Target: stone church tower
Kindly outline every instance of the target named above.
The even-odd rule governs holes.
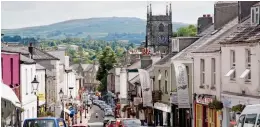
[[[157,52],[164,53],[168,54],[169,52],[170,40],[171,35],[172,37],[172,16],[171,3],[169,6],[170,6],[168,11],[168,5],[166,7],[166,14],[164,15],[153,15],[152,12],[152,8],[150,3],[150,6],[147,6],[147,16],[146,35],[146,46],[150,49],[151,53],[155,53]]]

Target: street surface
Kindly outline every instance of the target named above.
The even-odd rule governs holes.
[[[90,109],[88,113],[86,113],[86,119],[85,116],[85,110],[83,110],[82,115],[82,123],[87,125],[89,119],[90,117],[91,111]],[[77,122],[79,125],[80,121],[80,114],[78,114]]]
[[[94,105],[93,105],[90,111],[92,112],[90,112],[91,114],[90,118],[88,122],[88,123],[101,122],[103,122],[104,118],[104,111],[99,108],[98,106]],[[96,115],[94,114],[98,113],[98,118],[96,118]]]

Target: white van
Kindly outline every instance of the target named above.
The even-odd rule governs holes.
[[[255,104],[257,105],[247,105],[242,112],[237,122],[237,127],[260,127],[260,104]]]

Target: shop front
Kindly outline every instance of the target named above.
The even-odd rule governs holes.
[[[223,109],[223,127],[234,127],[235,125],[235,121],[239,118],[239,114],[242,112],[243,108],[236,108],[239,107],[245,107],[246,105],[259,104],[260,104],[260,97],[246,96],[238,96],[230,94],[226,94],[222,93],[221,95],[221,99],[223,103],[224,108]]]
[[[172,125],[170,123],[171,119],[170,121],[171,115],[171,106],[167,104],[157,102],[155,103],[154,104],[154,121],[155,125],[160,126],[164,126],[164,125],[168,126]]]
[[[194,102],[195,103],[194,105],[195,111],[194,109],[195,117],[195,127],[219,127],[221,124],[221,111],[217,111],[216,109],[209,108],[209,103],[213,102],[215,96],[211,95],[200,94],[196,96]]]

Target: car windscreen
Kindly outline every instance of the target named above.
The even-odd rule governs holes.
[[[25,120],[23,127],[57,127],[55,125],[55,121],[50,119],[34,119],[32,120]]]
[[[141,126],[141,121],[136,119],[132,119],[134,120],[124,120],[122,121],[124,126],[129,127],[137,127]]]

